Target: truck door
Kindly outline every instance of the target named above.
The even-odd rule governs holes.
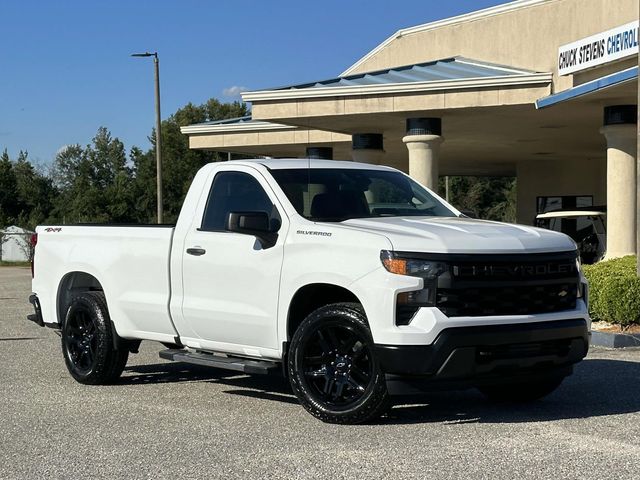
[[[203,348],[213,348],[240,353],[249,353],[248,349],[240,347],[277,349],[277,311],[280,277],[286,228],[288,223],[276,197],[265,179],[255,170],[249,167],[234,166],[233,169],[218,168],[211,185],[202,214],[194,220],[185,237],[183,257],[183,318],[201,339]],[[255,236],[226,231],[226,223],[230,212],[266,212],[272,217],[280,218],[282,222],[275,245],[265,248]]]

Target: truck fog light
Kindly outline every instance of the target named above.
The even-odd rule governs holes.
[[[394,274],[423,278],[423,289],[399,293],[396,298],[396,325],[408,325],[419,308],[424,307],[431,307],[436,306],[438,277],[449,271],[450,265],[441,261],[406,257],[393,251],[383,250],[380,254],[381,262],[387,271]]]
[[[436,290],[434,286],[430,285],[420,290],[399,293],[397,297],[397,305],[415,306],[419,307],[426,306],[434,306],[436,298]]]
[[[397,295],[396,300],[396,325],[408,325],[416,314],[419,308],[424,307],[430,307],[435,306],[436,300],[436,280],[429,282],[425,281],[425,288],[418,290],[407,292],[402,292]]]

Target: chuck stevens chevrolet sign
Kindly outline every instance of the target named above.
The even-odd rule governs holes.
[[[638,28],[639,22],[635,21],[607,31],[577,41],[560,47],[558,55],[558,75],[567,75],[616,60],[625,58],[638,53]]]

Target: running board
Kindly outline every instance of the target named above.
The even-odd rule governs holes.
[[[229,357],[219,356],[207,353],[193,352],[180,349],[167,349],[159,352],[159,357],[168,360],[193,364],[241,372],[247,374],[261,374],[265,375],[281,373],[281,364],[275,361],[255,360],[238,357]]]

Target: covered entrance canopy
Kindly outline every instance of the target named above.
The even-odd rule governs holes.
[[[287,158],[296,158],[303,154],[305,145],[332,147],[340,158],[350,158],[351,136],[335,132],[304,128],[272,122],[253,120],[251,116],[210,122],[182,127],[180,132],[189,135],[189,148],[241,153],[253,156],[267,156]]]
[[[189,136],[191,147],[239,152],[254,155],[304,157],[309,146],[333,147],[333,157],[386,164],[402,169],[428,187],[435,188],[439,175],[515,175],[518,179],[517,221],[531,225],[541,205],[553,204],[558,199],[600,205],[613,202],[629,205],[622,217],[609,216],[609,246],[615,255],[635,251],[635,202],[629,203],[631,189],[635,192],[635,157],[628,136],[637,101],[637,32],[637,0],[520,0],[479,11],[398,31],[336,78],[272,89],[245,92],[242,99],[252,104],[252,117],[232,124],[207,124],[184,127],[182,131]],[[562,62],[564,46],[576,53],[570,72]],[[633,250],[628,240],[617,246],[615,238],[630,238],[633,231]],[[627,155],[621,162],[616,152]],[[620,223],[620,231],[610,226]]]
[[[446,174],[516,175],[515,159],[510,151],[519,140],[514,133],[519,116],[525,111],[532,111],[535,100],[550,93],[551,74],[496,65],[485,62],[456,57],[436,61],[335,78],[322,81],[280,88],[244,93],[243,99],[252,103],[252,120],[231,124],[227,122],[183,127],[182,132],[189,135],[191,148],[218,149],[253,154],[300,157],[305,155],[306,146],[326,145],[334,147],[334,158],[351,158],[351,135],[372,132],[383,135],[384,155],[378,160],[408,171],[408,152],[402,140],[405,133],[407,116],[425,113],[438,117],[447,111],[446,130],[446,148],[442,148],[441,171]]]

